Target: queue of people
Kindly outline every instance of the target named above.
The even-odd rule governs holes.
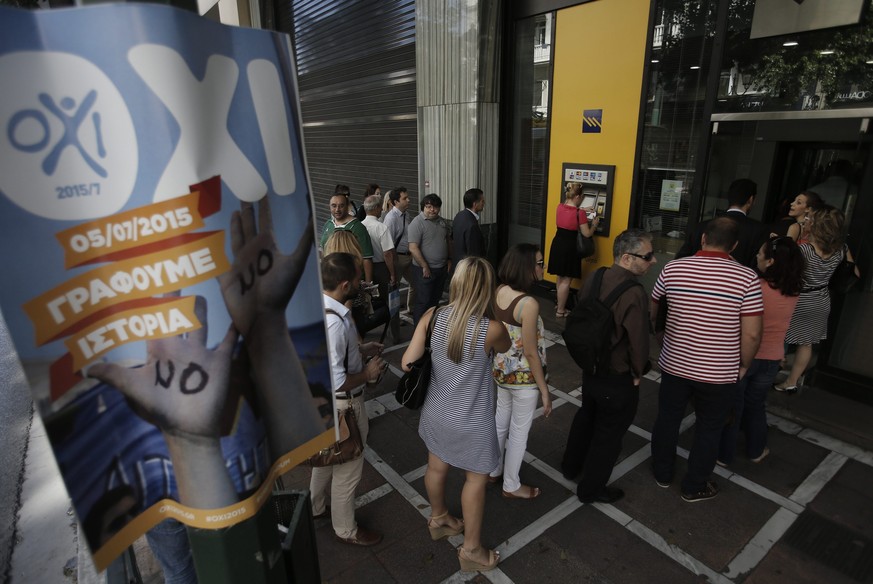
[[[664,265],[650,294],[638,282],[657,263],[651,234],[631,228],[614,238],[612,266],[584,283],[578,298],[605,301],[621,285],[621,294],[607,307],[611,314],[606,371],[582,374],[582,404],[572,422],[561,467],[565,479],[578,483],[577,496],[584,503],[614,503],[625,493],[607,484],[625,435],[636,414],[641,380],[648,370],[651,339],[660,342],[658,364],[661,374],[657,419],[651,436],[652,470],[657,486],[668,488],[674,479],[678,437],[687,406],[692,402],[696,416],[693,442],[679,492],[686,503],[713,499],[720,492],[711,475],[715,466],[733,464],[740,429],[746,434],[746,456],[757,464],[769,455],[765,404],[769,390],[795,392],[815,344],[826,338],[830,300],[826,286],[837,265],[847,256],[842,211],[823,205],[811,209],[814,193],[801,193],[792,205],[792,222],[804,224],[795,231],[809,241],[798,245],[789,224],[782,235],[746,217],[757,191],[754,182],[742,178],[730,185],[730,211],[701,225],[687,254]],[[412,317],[415,329],[401,362],[403,369],[423,355],[429,340],[433,366],[428,394],[421,411],[419,434],[428,450],[425,486],[431,511],[426,526],[433,540],[464,535],[457,555],[462,572],[494,569],[501,558],[483,539],[485,492],[488,483],[500,484],[504,499],[531,500],[541,496],[541,486],[522,484],[519,472],[538,403],[545,417],[551,414],[545,334],[539,303],[531,292],[544,273],[544,256],[536,245],[516,244],[502,257],[497,274],[485,258],[478,218],[485,196],[478,188],[467,191],[460,216],[467,248],[452,240],[450,225],[440,216],[443,201],[433,193],[421,199],[421,213],[409,221],[407,189],[400,187],[388,192],[383,203],[375,192],[365,199],[366,222],[374,223],[388,207],[382,230],[371,225],[371,249],[380,248],[391,288],[403,277],[409,279]],[[348,210],[332,197],[330,226],[325,225],[322,277],[331,338],[329,348],[339,403],[357,410],[362,437],[368,432],[363,396],[366,383],[380,379],[382,344],[364,342],[350,310],[358,297],[367,258],[345,227]],[[338,540],[364,546],[377,544],[382,536],[356,525],[352,506],[362,464],[359,460],[312,473],[314,515],[331,517]],[[548,270],[558,277],[557,318],[566,317],[570,280],[581,275],[581,263],[575,247],[577,233],[591,237],[599,222],[596,217],[588,221],[577,182],[566,184],[566,198],[557,211],[558,232],[551,246]],[[461,495],[461,517],[452,516],[446,502],[446,479],[450,466],[466,472]],[[785,343],[797,346],[797,357],[786,381],[773,385],[783,362]],[[347,230],[345,249],[333,241]],[[333,509],[327,507],[325,495],[330,482]],[[448,279],[448,304],[439,305]],[[462,259],[452,266],[453,249]]]

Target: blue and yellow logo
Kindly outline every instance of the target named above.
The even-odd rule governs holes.
[[[591,109],[589,110],[584,110],[583,114],[582,133],[601,133],[602,127],[602,109]]]

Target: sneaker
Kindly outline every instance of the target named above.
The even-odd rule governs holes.
[[[711,499],[717,496],[719,492],[717,484],[713,481],[707,481],[703,489],[694,493],[682,493],[681,498],[687,502],[697,502]]]
[[[757,457],[756,458],[752,458],[751,461],[755,463],[759,463],[760,462],[769,455],[770,451],[769,447],[765,447],[761,454]]]

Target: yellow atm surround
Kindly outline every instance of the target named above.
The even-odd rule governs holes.
[[[557,11],[553,60],[547,205],[544,250],[547,256],[556,231],[555,218],[556,208],[563,196],[562,163],[566,161],[584,161],[589,164],[615,165],[609,235],[595,237],[597,250],[594,256],[585,261],[584,275],[599,266],[612,264],[612,242],[628,225],[632,181],[636,168],[634,159],[638,130],[650,0],[596,0]],[[587,132],[583,132],[585,110],[600,111],[599,126],[592,119]],[[555,276],[546,273],[546,279],[555,282]]]

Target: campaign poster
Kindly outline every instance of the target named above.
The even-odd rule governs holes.
[[[304,159],[292,47],[287,35],[222,25],[178,9],[150,4],[106,4],[83,8],[32,12],[0,7],[0,305],[86,539],[100,570],[151,526],[168,517],[198,528],[223,528],[252,517],[269,497],[274,478],[335,440],[311,197]]]

